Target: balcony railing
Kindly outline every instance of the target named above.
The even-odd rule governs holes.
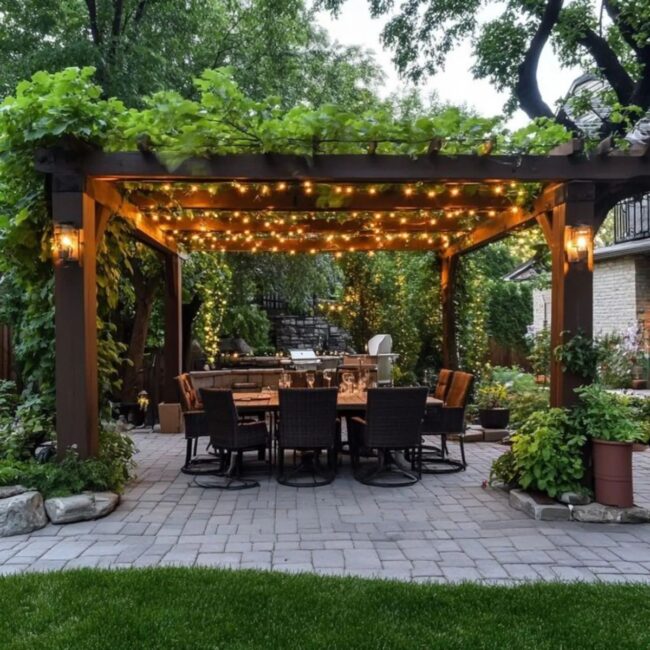
[[[628,242],[641,239],[650,238],[650,194],[647,194],[640,198],[633,198],[624,200],[615,206],[614,211],[614,237],[616,243]]]

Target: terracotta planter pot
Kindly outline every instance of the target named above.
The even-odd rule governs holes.
[[[633,507],[632,443],[615,442],[593,439],[593,457],[595,492],[595,500],[601,504],[619,507]]]
[[[636,390],[643,390],[647,389],[647,380],[645,379],[633,379],[632,382],[632,388]]]
[[[506,429],[509,423],[509,409],[505,408],[497,408],[495,409],[479,409],[479,419],[481,426],[485,429]]]

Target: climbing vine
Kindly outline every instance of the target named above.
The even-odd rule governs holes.
[[[244,94],[233,80],[229,69],[206,70],[196,82],[196,100],[187,99],[173,91],[160,92],[143,99],[143,109],[127,109],[119,99],[102,99],[102,90],[93,80],[93,68],[70,68],[53,74],[40,72],[18,85],[15,95],[5,98],[0,109],[0,268],[3,278],[0,312],[13,325],[16,355],[23,384],[37,386],[44,399],[53,405],[54,378],[53,335],[53,274],[50,249],[51,227],[43,189],[43,177],[34,170],[34,155],[38,148],[55,146],[76,150],[81,142],[107,151],[132,150],[143,143],[171,167],[188,156],[242,152],[272,152],[311,155],[322,153],[381,153],[422,154],[437,140],[443,153],[541,152],[569,138],[566,131],[546,119],[517,132],[508,132],[498,118],[482,118],[452,107],[412,117],[397,116],[388,103],[361,113],[330,105],[313,108],[303,104],[286,111],[275,98],[257,102]],[[110,313],[119,304],[119,275],[128,264],[129,226],[113,219],[98,252],[97,279],[100,309],[98,319],[101,404],[115,383],[125,349],[118,341]],[[217,334],[223,319],[223,300],[229,280],[223,265],[191,261],[190,265],[205,265],[204,306],[200,315],[203,340],[210,356],[217,353]],[[403,311],[392,311],[403,330],[397,338],[409,367],[417,355],[415,330]],[[389,282],[398,304],[406,300],[406,286],[410,270],[397,266]],[[474,330],[483,326],[477,319]]]

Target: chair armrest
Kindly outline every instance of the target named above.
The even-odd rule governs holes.
[[[206,418],[204,411],[187,411],[183,413],[185,428],[185,434],[186,438],[192,438],[207,435]]]

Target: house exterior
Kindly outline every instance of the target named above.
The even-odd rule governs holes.
[[[614,228],[614,244],[596,249],[594,255],[594,334],[624,334],[636,324],[645,334],[646,338],[650,337],[650,197],[646,196],[619,203],[613,210]],[[550,289],[533,291],[534,328],[539,329],[550,326]]]

